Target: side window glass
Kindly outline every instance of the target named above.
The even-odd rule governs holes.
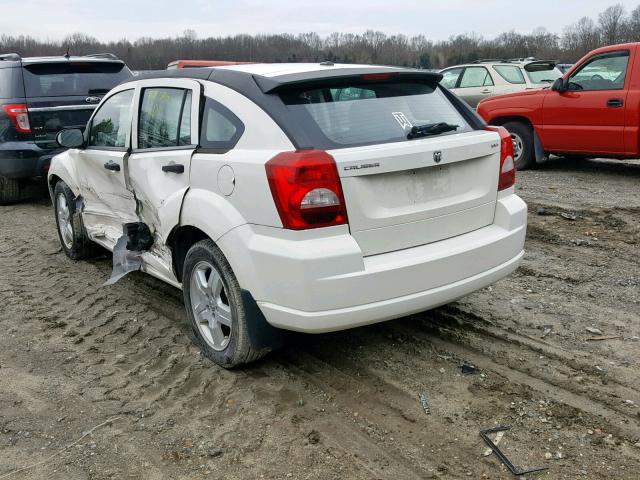
[[[181,143],[182,138],[188,139],[186,144],[190,144],[190,115],[191,103],[186,101],[191,94],[190,90],[171,88],[147,88],[143,89],[138,125],[138,149],[173,147],[186,143]],[[181,123],[186,120],[184,125]]]
[[[452,69],[442,72],[443,78],[440,83],[443,87],[450,89],[455,88],[459,77],[462,71],[461,67],[456,69]]]
[[[88,146],[99,147],[125,148],[126,144],[126,135],[131,127],[131,120],[132,102],[134,90],[127,90],[115,94],[105,101],[93,118],[89,137]]]
[[[205,148],[228,150],[234,147],[244,131],[244,125],[237,116],[232,113],[228,108],[210,98],[207,98],[205,104],[202,127],[201,132],[200,145]]]
[[[180,123],[180,129],[178,141],[178,145],[191,145],[191,112],[192,94],[191,90],[188,90],[185,97],[183,104],[183,108],[182,115]]]
[[[587,64],[571,75],[569,82],[569,90],[611,90],[624,88],[624,83],[626,75],[629,57],[629,51],[622,51],[603,54],[593,58]]]
[[[462,78],[460,85],[460,88],[467,88],[487,86],[492,86],[493,82],[487,69],[483,67],[467,67],[464,72]]]
[[[516,66],[496,65],[492,67],[503,79],[509,83],[514,84],[526,84],[525,79],[523,74],[520,68]]]

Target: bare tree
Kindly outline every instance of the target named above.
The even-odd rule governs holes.
[[[607,44],[613,44],[618,43],[623,39],[624,27],[626,12],[622,4],[616,4],[609,7],[599,15],[599,23],[603,41]]]
[[[163,69],[171,61],[178,59],[206,59],[269,62],[314,62],[329,60],[350,63],[372,63],[408,66],[419,68],[440,68],[458,63],[468,62],[483,58],[510,58],[534,56],[539,58],[573,62],[589,51],[602,45],[616,43],[626,39],[640,41],[640,5],[627,16],[623,7],[618,4],[605,9],[599,16],[597,25],[592,18],[584,17],[566,28],[561,37],[540,27],[527,34],[511,31],[503,33],[492,39],[486,39],[477,34],[457,34],[444,41],[432,42],[423,35],[408,37],[402,34],[388,35],[379,31],[369,30],[360,34],[336,32],[324,38],[313,32],[295,35],[285,34],[240,34],[223,37],[198,38],[194,30],[186,30],[176,38],[143,38],[133,41],[125,39],[104,43],[84,33],[73,33],[61,41],[45,41],[22,35],[18,36],[0,35],[0,52],[16,52],[25,56],[44,55],[62,55],[69,49],[70,54],[81,54],[101,52],[113,52],[125,61],[133,69]]]

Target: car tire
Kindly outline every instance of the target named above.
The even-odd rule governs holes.
[[[54,188],[53,202],[59,239],[63,250],[68,257],[74,260],[78,260],[89,257],[95,254],[97,247],[89,238],[86,232],[83,224],[81,215],[76,210],[76,197],[71,190],[63,181],[59,181]]]
[[[0,206],[9,205],[15,203],[20,200],[20,184],[18,180],[0,176]]]
[[[534,168],[536,165],[534,144],[533,131],[529,125],[521,122],[508,122],[503,125],[509,132],[511,134],[514,145],[514,159],[517,170],[524,170]]]
[[[204,355],[215,363],[225,368],[234,368],[258,360],[272,350],[268,347],[257,350],[252,347],[250,339],[249,324],[240,286],[227,260],[213,241],[207,239],[194,244],[186,255],[183,272],[183,292],[185,305],[194,336]]]

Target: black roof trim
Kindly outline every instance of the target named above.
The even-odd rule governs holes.
[[[346,81],[358,80],[364,75],[390,74],[392,80],[415,81],[428,82],[434,84],[439,83],[442,78],[441,74],[424,70],[420,70],[383,67],[373,67],[369,68],[342,68],[310,71],[269,77],[258,75],[253,75],[253,77],[263,93],[274,93],[280,90],[294,86],[307,87],[312,87],[314,84],[323,83],[327,80]],[[385,78],[382,82],[390,80]]]

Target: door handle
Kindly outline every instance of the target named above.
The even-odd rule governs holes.
[[[171,163],[173,164],[171,164],[166,165],[162,166],[162,170],[163,172],[180,174],[184,173],[184,165]]]
[[[110,160],[110,161],[104,164],[104,168],[111,171],[119,172],[121,168],[120,165]]]
[[[621,99],[609,99],[607,102],[607,107],[614,108],[618,108],[623,106],[623,100]]]
[[[487,89],[484,90],[480,92],[483,94],[490,94],[491,92],[491,90]]]

